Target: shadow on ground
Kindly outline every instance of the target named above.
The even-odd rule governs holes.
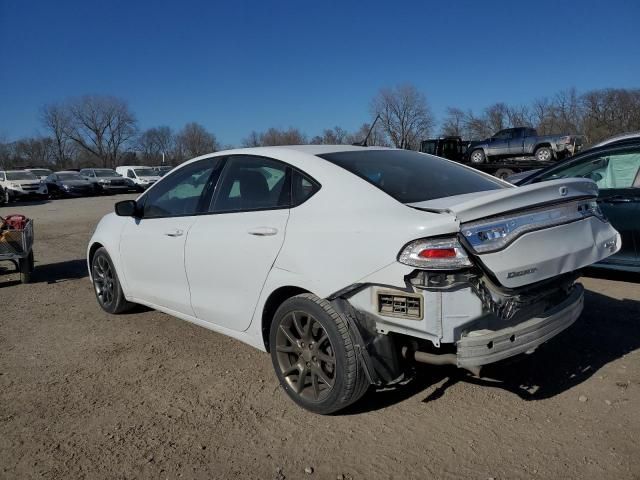
[[[585,297],[585,308],[582,315],[571,327],[539,348],[532,355],[522,355],[512,360],[489,365],[482,369],[481,377],[475,377],[465,371],[454,367],[420,366],[411,382],[394,388],[379,390],[371,389],[364,398],[342,413],[348,415],[381,409],[404,400],[428,389],[432,390],[422,401],[426,403],[442,398],[448,388],[459,382],[465,382],[492,388],[500,388],[516,394],[524,400],[531,401],[551,398],[585,381],[605,365],[640,347],[640,301],[626,299],[620,300],[586,290]]]
[[[88,277],[87,265],[86,260],[81,259],[41,265],[37,265],[32,276],[32,283],[47,283],[51,284],[69,280],[78,279]]]

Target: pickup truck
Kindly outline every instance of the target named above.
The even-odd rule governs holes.
[[[467,141],[458,136],[448,136],[421,141],[420,152],[437,156],[470,166],[476,169],[495,176],[502,179],[505,179],[515,174],[520,174],[553,165],[556,161],[551,158],[547,161],[539,161],[534,158],[521,156],[512,158],[499,157],[498,159],[491,158],[482,163],[471,163],[469,153],[469,146],[472,142]]]
[[[534,128],[518,127],[501,130],[488,139],[470,142],[468,147],[469,159],[472,164],[483,164],[490,158],[524,157],[533,156],[536,161],[544,163],[553,160],[558,160],[578,152],[582,144],[582,137],[574,135],[555,135],[539,136]]]

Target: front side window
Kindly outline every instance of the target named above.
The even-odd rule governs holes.
[[[139,177],[145,177],[158,176],[157,172],[154,170],[150,168],[142,168],[140,169],[135,169],[135,174]]]
[[[451,161],[407,150],[361,150],[318,155],[360,177],[399,201],[406,204],[426,201],[450,196],[497,189],[508,188],[496,179]]]
[[[241,156],[232,156],[228,160],[211,209],[212,212],[220,212],[243,211],[279,208],[290,206],[290,167],[280,162],[263,157]]]
[[[504,140],[506,139],[510,139],[512,135],[512,131],[510,130],[502,130],[495,134],[493,138],[496,139]]]
[[[143,218],[149,218],[194,215],[206,212],[205,198],[215,180],[217,169],[221,159],[211,158],[188,164],[164,179],[148,192],[143,201]]]
[[[133,179],[137,178],[136,177],[133,170],[131,169],[130,168],[127,172],[127,177]]]
[[[588,178],[596,182],[600,189],[616,189],[638,187],[640,164],[640,151],[631,151],[630,150],[612,153],[601,153],[581,160],[566,167],[554,169],[541,176],[538,180],[549,180],[574,177]]]

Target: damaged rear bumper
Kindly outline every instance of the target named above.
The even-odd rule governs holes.
[[[555,336],[575,322],[582,312],[584,300],[584,289],[580,284],[576,284],[571,293],[564,301],[550,310],[543,316],[538,316],[513,326],[494,331],[483,330],[470,332],[456,343],[457,349],[457,365],[462,368],[471,368],[493,363],[532,350]]]

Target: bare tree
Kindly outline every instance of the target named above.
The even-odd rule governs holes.
[[[53,134],[57,145],[57,159],[63,162],[66,158],[66,141],[70,141],[83,151],[97,158],[104,167],[115,167],[124,148],[134,136],[136,132],[136,120],[125,101],[111,96],[88,95],[83,97],[71,100],[61,105],[44,106],[43,121],[45,125]]]
[[[55,163],[62,168],[66,165],[73,153],[73,145],[66,133],[70,128],[70,118],[66,109],[60,105],[56,104],[52,104],[43,106],[41,113],[41,121],[45,128],[51,133],[54,144]]]
[[[463,110],[453,107],[447,107],[445,119],[442,126],[442,136],[466,136],[465,125],[465,114]]]
[[[313,137],[310,143],[315,144],[338,145],[348,143],[348,132],[342,128],[337,126],[332,129],[330,128],[324,130],[322,135],[320,135]]]
[[[424,96],[414,85],[406,84],[391,88],[382,88],[371,102],[371,111],[374,116],[379,114],[382,127],[392,144],[398,148],[417,149],[421,140],[427,137],[434,124],[434,119]]]
[[[251,131],[249,135],[244,139],[242,141],[242,145],[245,147],[256,147],[261,146],[260,135],[259,133],[255,131]]]
[[[176,149],[178,158],[180,161],[217,151],[219,149],[219,145],[214,134],[208,131],[201,125],[195,122],[192,122],[185,125],[185,127],[180,131],[176,137]]]
[[[15,142],[14,151],[15,157],[14,164],[26,167],[30,166],[34,167],[47,166],[55,163],[56,156],[53,138],[46,137],[40,137],[38,138],[27,138],[19,140]]]
[[[242,144],[247,147],[264,146],[294,145],[298,145],[307,143],[307,137],[298,129],[291,127],[285,131],[277,128],[272,127],[261,133],[259,133],[252,131],[248,137],[243,140]]]
[[[147,162],[159,163],[163,158],[170,161],[174,154],[176,139],[170,127],[166,126],[151,128],[145,131],[138,137],[137,148],[141,151],[143,156]]]

